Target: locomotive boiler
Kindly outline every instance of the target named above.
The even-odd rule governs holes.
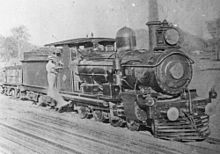
[[[159,48],[151,51],[143,50],[139,50],[135,49],[136,41],[135,34],[133,30],[129,28],[125,27],[119,30],[116,37],[117,52],[111,57],[105,57],[104,61],[101,60],[97,61],[98,57],[94,57],[94,60],[81,61],[78,69],[80,74],[81,80],[85,80],[86,83],[92,83],[94,79],[94,82],[102,84],[113,81],[109,81],[114,78],[112,75],[112,67],[114,67],[114,71],[120,71],[121,75],[120,83],[122,89],[139,89],[138,85],[150,87],[156,91],[159,92],[172,95],[177,95],[181,93],[185,89],[186,89],[192,78],[192,66],[193,61],[176,45],[178,42],[179,32],[174,28],[168,27],[168,23],[166,22],[161,23],[165,29],[161,29],[161,32],[157,35],[170,35],[172,34],[160,34],[162,33],[174,33],[175,36],[165,36],[168,37],[175,37],[170,39],[177,39],[173,40],[172,45],[164,45]],[[150,28],[150,33],[153,33],[152,25],[158,26],[158,22],[154,23],[148,23]],[[115,61],[110,60],[114,55]],[[115,75],[115,81],[117,73],[113,73]],[[157,36],[158,38],[163,36]],[[167,39],[166,41],[172,41]],[[158,39],[153,41],[159,41]],[[104,66],[101,68],[100,66]]]
[[[209,93],[209,98],[203,98],[198,96],[195,89],[189,89],[188,86],[192,78],[193,72],[192,68],[193,60],[186,55],[180,44],[183,39],[178,29],[165,20],[163,22],[157,21],[151,21],[147,23],[149,30],[149,50],[137,48],[135,32],[131,28],[125,27],[121,28],[117,33],[115,39],[109,38],[80,38],[52,43],[46,45],[60,51],[61,55],[60,59],[63,63],[63,67],[60,71],[56,83],[57,88],[64,99],[70,103],[63,109],[70,108],[78,113],[82,119],[93,117],[98,121],[107,122],[116,127],[125,126],[131,130],[137,130],[141,129],[150,130],[155,137],[180,141],[188,141],[203,140],[210,134],[209,125],[209,116],[207,112],[207,106],[217,95],[213,88]],[[19,82],[18,91],[37,103],[43,103],[49,105],[55,101],[46,94],[47,90],[47,82],[45,66],[48,60],[47,57],[54,51],[46,52],[33,52],[25,53],[22,63],[22,83]],[[10,91],[10,87],[6,87],[8,83],[3,85],[5,91]]]

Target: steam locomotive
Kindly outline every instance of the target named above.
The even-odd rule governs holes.
[[[63,67],[60,71],[57,78],[56,85],[61,95],[69,104],[65,107],[78,112],[79,116],[83,119],[93,117],[98,121],[105,122],[110,122],[112,126],[118,127],[125,126],[131,130],[138,130],[143,127],[150,129],[152,133],[155,137],[180,141],[186,141],[203,140],[210,134],[209,125],[209,116],[206,111],[208,105],[217,95],[213,88],[209,93],[209,98],[202,98],[198,96],[195,89],[188,89],[192,76],[193,72],[192,68],[193,60],[186,55],[180,45],[182,39],[181,34],[178,29],[165,20],[163,22],[157,21],[151,21],[147,23],[149,30],[149,50],[141,49],[136,49],[136,41],[135,32],[130,28],[124,27],[117,32],[116,39],[108,38],[81,38],[51,43],[44,46],[49,47],[54,47],[53,51],[48,50],[24,53],[24,60],[22,60],[22,66],[13,66],[14,76],[6,74],[13,68],[5,68],[5,81],[2,85],[2,93],[22,98],[27,98],[37,103],[50,105],[55,100],[47,96],[47,78],[45,66],[48,60],[47,58],[52,52],[59,51],[60,59],[63,63]],[[8,82],[14,78],[18,80],[15,82]]]

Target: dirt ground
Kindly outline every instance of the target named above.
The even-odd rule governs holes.
[[[163,140],[155,138],[148,132],[132,132],[125,128],[113,127],[108,124],[94,121],[94,119],[80,119],[76,113],[59,113],[52,110],[34,105],[29,101],[20,101],[12,99],[6,96],[0,95],[0,153],[12,154],[37,154],[41,153],[46,154],[67,154],[78,153],[93,154],[100,153],[100,154],[107,153],[105,154],[113,153],[120,154],[124,153],[141,154],[190,154],[188,153],[197,154],[216,154],[220,153],[219,144],[211,144],[205,141],[199,142],[192,142],[188,143]]]

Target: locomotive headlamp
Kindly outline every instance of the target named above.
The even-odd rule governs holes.
[[[179,111],[176,107],[172,107],[168,109],[170,110],[167,111],[167,116],[170,121],[176,121],[179,117]]]
[[[178,43],[180,36],[179,32],[175,29],[173,28],[166,30],[166,32],[164,34],[164,38],[167,44],[168,43],[170,45],[174,45]]]

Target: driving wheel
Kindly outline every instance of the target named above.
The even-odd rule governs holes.
[[[140,128],[140,123],[136,122],[138,121],[132,120],[127,119],[126,121],[127,125],[127,128],[132,131],[138,131]]]

